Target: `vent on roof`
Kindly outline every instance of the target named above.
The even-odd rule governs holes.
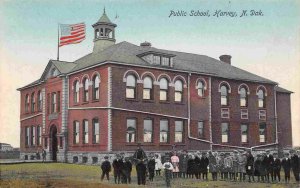
[[[140,43],[141,48],[142,47],[151,47],[151,43],[146,41],[142,43]]]
[[[227,63],[231,65],[231,56],[229,55],[222,55],[219,57],[220,61]]]

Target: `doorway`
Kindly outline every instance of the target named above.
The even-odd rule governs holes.
[[[57,127],[54,125],[52,125],[50,131],[51,145],[51,149],[52,159],[53,161],[57,161],[57,155],[58,147],[57,143],[58,145],[57,134]]]

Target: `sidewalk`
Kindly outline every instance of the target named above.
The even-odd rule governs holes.
[[[29,160],[13,159],[0,159],[0,165],[6,165],[13,164],[28,163],[43,163],[43,161],[41,160]],[[54,161],[51,161],[47,160],[49,161],[44,161],[44,163],[51,163]]]

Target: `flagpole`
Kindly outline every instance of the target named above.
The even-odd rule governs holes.
[[[59,62],[59,22],[58,24],[58,38],[57,51],[57,59]]]

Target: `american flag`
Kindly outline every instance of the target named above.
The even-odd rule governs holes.
[[[74,44],[82,42],[85,38],[85,23],[79,23],[77,24],[60,24],[60,28],[61,34],[59,42],[59,47],[70,44]]]

